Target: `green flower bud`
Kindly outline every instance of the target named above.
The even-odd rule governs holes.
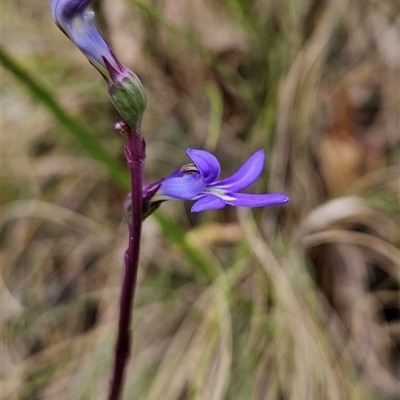
[[[125,68],[122,73],[114,70],[116,73],[111,72],[112,80],[107,82],[108,90],[109,95],[113,104],[123,119],[132,129],[136,129],[140,128],[144,112],[147,104],[146,95],[142,84],[138,77],[131,71]]]

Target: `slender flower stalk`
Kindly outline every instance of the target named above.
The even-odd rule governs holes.
[[[88,9],[91,0],[51,0],[51,9],[54,20],[58,26],[82,52],[90,62],[101,74],[106,81],[109,96],[116,109],[124,120],[115,126],[116,130],[126,138],[125,152],[131,179],[131,192],[129,196],[132,202],[132,209],[129,224],[129,232],[128,247],[125,254],[125,266],[120,303],[120,310],[112,379],[110,383],[109,400],[117,400],[121,398],[127,362],[130,356],[131,346],[131,334],[130,329],[139,260],[143,202],[143,173],[145,158],[145,143],[142,137],[140,128],[143,115],[146,105],[146,96],[142,85],[137,76],[120,62],[98,32],[94,24],[94,12]]]
[[[192,163],[181,167],[165,178],[151,184],[143,184],[145,156],[145,142],[141,134],[141,122],[146,106],[146,96],[142,85],[137,76],[120,62],[98,32],[94,24],[94,13],[88,9],[91,0],[51,0],[51,7],[53,18],[59,27],[82,52],[105,79],[108,93],[113,104],[123,120],[115,125],[116,131],[126,138],[125,152],[131,180],[131,191],[125,203],[127,213],[129,236],[127,249],[125,253],[125,267],[121,293],[118,328],[112,379],[110,383],[109,400],[119,400],[122,396],[124,377],[131,350],[132,342],[130,327],[131,323],[140,251],[142,220],[156,210],[163,201],[175,199],[182,200],[195,200],[192,211],[197,212],[213,209],[219,209],[229,205],[243,207],[258,207],[283,204],[289,199],[281,193],[267,194],[249,194],[239,192],[257,180],[263,170],[265,158],[263,150],[252,155],[236,173],[225,179],[217,181],[221,169],[218,160],[209,151],[188,149],[187,153]]]
[[[132,344],[130,327],[131,323],[134,298],[137,280],[137,276],[140,248],[140,242],[142,223],[143,176],[145,157],[145,143],[139,131],[132,130],[122,122],[116,125],[116,130],[123,133],[127,140],[125,151],[131,179],[131,192],[129,196],[132,200],[133,206],[128,225],[129,231],[128,248],[125,253],[125,269],[122,287],[120,306],[120,311],[117,340],[116,344],[113,376],[110,387],[109,400],[117,400],[121,397],[126,366],[129,358]]]

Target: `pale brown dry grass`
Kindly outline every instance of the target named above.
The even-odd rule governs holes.
[[[283,207],[252,211],[227,209],[217,213],[190,214],[188,205],[170,202],[144,223],[142,254],[134,320],[134,348],[126,382],[125,399],[334,400],[396,399],[399,394],[400,319],[399,314],[399,59],[399,7],[396,1],[220,1],[200,0],[152,2],[105,0],[96,3],[100,26],[120,58],[141,77],[149,97],[143,128],[148,146],[147,179],[157,179],[185,162],[186,147],[209,149],[220,158],[225,177],[258,148],[265,148],[268,157],[266,174],[252,191],[283,191],[291,200]],[[114,340],[126,229],[122,209],[125,193],[109,178],[104,167],[89,157],[35,98],[27,96],[10,72],[2,70],[2,171],[1,252],[2,282],[1,391],[4,399],[105,399]],[[47,3],[5,0],[2,4],[2,43],[14,57],[52,90],[66,109],[87,123],[116,158],[122,160],[122,141],[111,130],[117,118],[106,97],[104,84],[90,65],[52,23]],[[171,218],[178,226],[178,233],[162,218]]]

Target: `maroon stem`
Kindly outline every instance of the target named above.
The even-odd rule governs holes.
[[[117,342],[116,343],[113,374],[108,400],[117,400],[121,398],[126,367],[130,355],[131,345],[131,332],[130,328],[132,316],[133,301],[136,285],[140,247],[140,243],[142,220],[142,201],[143,173],[145,157],[145,143],[141,135],[139,130],[126,130],[127,141],[125,151],[130,172],[131,180],[132,217],[129,229],[129,239],[128,248],[125,253],[125,269],[122,286]]]

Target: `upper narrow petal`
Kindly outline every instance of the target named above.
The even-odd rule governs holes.
[[[220,165],[216,157],[207,151],[201,150],[192,149],[188,148],[187,153],[188,157],[194,162],[202,175],[206,184],[210,184],[215,181],[218,177],[220,173]]]
[[[222,198],[226,203],[233,206],[246,207],[260,207],[276,205],[287,203],[289,199],[286,195],[278,193],[268,194],[257,194],[235,193],[226,193]]]
[[[221,198],[213,195],[204,195],[206,196],[202,197],[197,201],[194,204],[191,209],[192,212],[199,212],[207,210],[224,208],[226,204]]]
[[[257,180],[261,173],[264,167],[265,155],[263,150],[260,150],[255,153],[240,167],[238,171],[229,177],[222,180],[214,183],[209,186],[213,187],[217,187],[222,190],[227,190],[230,192],[234,192],[242,189],[247,187]]]

